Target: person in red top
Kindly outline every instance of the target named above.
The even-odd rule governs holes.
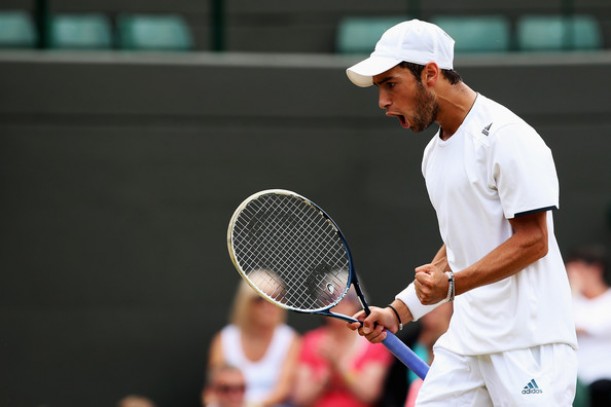
[[[298,365],[293,400],[294,404],[298,406],[329,407],[361,407],[372,406],[381,396],[384,380],[392,359],[391,355],[382,344],[373,344],[352,331],[345,329],[345,322],[334,318],[326,318],[323,326],[308,332],[304,335]],[[352,288],[346,296],[332,311],[347,315],[353,315],[361,308],[357,297]]]

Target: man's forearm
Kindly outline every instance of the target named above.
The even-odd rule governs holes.
[[[476,263],[455,274],[455,285],[456,295],[462,294],[475,288],[502,280],[518,272],[547,254],[547,235],[546,212],[541,212],[522,217],[511,221],[514,232],[511,237]]]

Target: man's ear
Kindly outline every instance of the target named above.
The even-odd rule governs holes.
[[[441,71],[437,64],[433,62],[429,62],[431,63],[426,64],[422,72],[422,83],[430,87],[434,86],[439,78]]]

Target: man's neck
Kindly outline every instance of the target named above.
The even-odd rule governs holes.
[[[440,136],[442,140],[447,140],[456,132],[472,108],[477,98],[477,93],[462,82],[455,85],[449,85],[443,89],[444,93],[438,93],[439,109],[437,120],[440,126]]]

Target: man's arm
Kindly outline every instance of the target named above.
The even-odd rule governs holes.
[[[477,262],[455,274],[455,294],[459,295],[478,287],[496,282],[508,277],[518,272],[547,254],[548,244],[547,225],[546,221],[547,211],[520,216],[509,220],[513,230],[512,236]],[[425,305],[432,305],[444,300],[447,296],[449,283],[445,272],[449,270],[446,254],[446,249],[443,245],[430,264],[421,266],[416,269],[416,278],[414,282],[416,293],[421,303]],[[355,317],[364,323],[359,333],[372,342],[381,342],[386,336],[382,329],[386,328],[394,332],[399,328],[393,311],[389,308],[370,307],[373,313],[367,318],[361,310]],[[401,318],[401,323],[406,324],[414,319],[410,310],[402,301],[395,299],[392,304],[398,312]],[[354,331],[360,327],[360,323],[353,323],[348,325]]]
[[[494,283],[515,274],[546,255],[548,250],[548,238],[546,218],[548,212],[543,211],[521,216],[509,220],[513,230],[512,236],[477,262],[455,274],[455,294],[459,295],[478,287]],[[448,279],[444,273],[449,270],[447,266],[447,260],[444,265],[440,257],[438,264],[433,263],[419,267],[416,271],[415,289],[418,297],[423,304],[434,304],[446,298],[448,290]]]

